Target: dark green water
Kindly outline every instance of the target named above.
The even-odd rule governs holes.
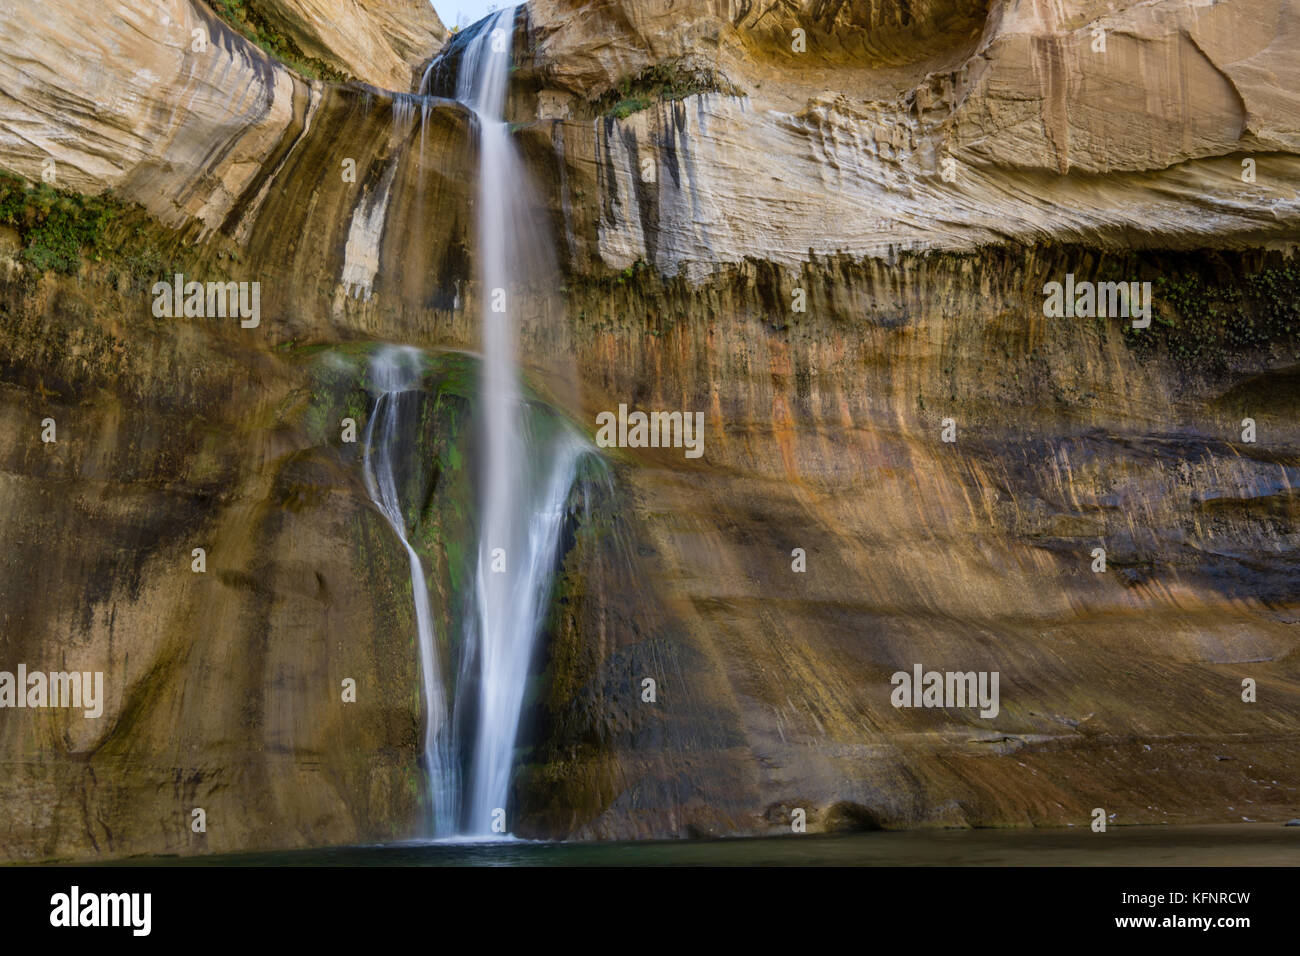
[[[1104,835],[1085,828],[1043,830],[1025,829],[880,832],[845,835],[813,835],[742,839],[591,844],[514,842],[486,844],[456,843],[345,847],[203,857],[148,857],[120,861],[128,865],[233,866],[953,866],[1292,866],[1300,864],[1300,828],[1268,823],[1206,826],[1112,827]]]

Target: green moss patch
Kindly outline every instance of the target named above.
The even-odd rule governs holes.
[[[120,200],[107,193],[97,196],[87,196],[41,183],[33,185],[10,173],[0,171],[0,225],[8,226],[18,233],[22,246],[21,259],[38,273],[49,270],[65,274],[77,274],[84,259],[95,261],[109,260],[127,271],[137,284],[155,278],[168,270],[169,259],[156,235],[158,227],[140,207]]]
[[[52,270],[64,273],[75,273],[79,268],[83,251],[98,259],[104,250],[106,231],[120,211],[112,199],[84,196],[55,188],[43,183],[33,186],[13,174],[0,172],[0,222],[15,229],[21,238],[23,260],[39,271]]]
[[[1263,263],[1223,268],[1178,269],[1157,277],[1153,284],[1154,305],[1152,326],[1143,332],[1128,329],[1125,336],[1142,353],[1161,343],[1173,359],[1215,364],[1230,355],[1262,348],[1300,336],[1300,264],[1271,256]]]

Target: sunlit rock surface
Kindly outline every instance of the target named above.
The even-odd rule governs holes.
[[[534,6],[539,82],[580,102],[642,76],[648,64],[669,62],[684,72],[706,63],[744,97],[718,93],[648,108],[620,121],[566,123],[562,138],[568,155],[603,184],[597,259],[619,269],[640,258],[668,274],[754,257],[791,265],[813,252],[880,256],[892,249],[966,248],[1007,238],[1173,246],[1255,242],[1293,237],[1300,214],[1291,78],[1300,70],[1300,15],[1292,2],[1145,3],[1108,13],[1115,4],[991,3],[986,16],[971,17],[971,5],[920,4],[871,6],[883,29],[855,28],[868,5],[747,4],[724,22],[705,4],[629,3],[627,18],[591,15],[584,4],[539,0]],[[655,188],[643,188],[645,160],[654,160]],[[1241,180],[1246,157],[1260,170],[1252,183]],[[803,52],[792,51],[794,29],[804,29]],[[833,9],[842,20],[824,23],[813,13]],[[657,25],[670,16],[679,24],[670,32]]]
[[[410,88],[422,64],[426,64],[448,33],[428,0],[254,0],[252,7],[271,25],[293,41],[296,47],[314,59],[337,65],[340,70],[361,81],[386,89],[405,90]]]
[[[518,22],[511,119],[555,236],[566,302],[519,316],[533,388],[592,434],[596,413],[620,406],[705,413],[704,456],[673,449],[609,449],[615,483],[574,510],[521,753],[510,825],[523,836],[594,838],[788,832],[793,809],[807,810],[810,827],[1085,824],[1099,805],[1119,823],[1280,820],[1300,814],[1300,569],[1297,565],[1300,381],[1295,4],[1281,2],[740,4],[536,0]],[[398,341],[431,350],[425,410],[401,482],[444,642],[456,641],[474,529],[474,362],[460,353],[479,348],[470,115],[453,102],[407,94],[427,19],[397,32],[406,3],[356,5],[394,54],[351,59],[370,28],[330,33],[333,4],[275,3],[361,84],[309,81],[262,53],[196,2],[121,0],[92,5],[24,0],[0,8],[0,167],[37,182],[52,157],[59,186],[124,202],[101,247],[68,273],[36,268],[19,225],[0,227],[0,668],[104,670],[108,698],[100,721],[57,711],[0,711],[0,854],[13,860],[210,851],[414,837],[425,827],[419,677],[405,556],[361,486],[360,446],[342,441],[342,419],[366,420],[365,342]],[[178,272],[198,280],[261,282],[261,321],[155,318],[151,285]],[[1044,316],[1042,287],[1069,274],[1088,281],[1151,281],[1153,322]],[[893,708],[891,674],[924,669],[1000,672],[1000,711]],[[207,809],[207,834],[189,829],[192,808]],[[58,442],[39,441],[44,418],[58,422]],[[357,704],[341,702],[343,679],[357,680]],[[206,548],[207,572],[190,570],[194,547]]]

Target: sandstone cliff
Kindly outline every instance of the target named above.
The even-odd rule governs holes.
[[[448,34],[431,5],[425,0],[356,0],[347,4],[332,0],[217,0],[212,9],[255,41],[293,61],[305,62],[309,70],[314,65],[329,78],[352,78],[382,88],[407,91]]]
[[[590,430],[595,412],[620,405],[706,412],[706,455],[692,462],[675,449],[611,451],[615,483],[573,513],[516,787],[515,828],[528,835],[601,838],[780,831],[800,806],[814,826],[1080,824],[1099,805],[1125,823],[1273,818],[1300,814],[1300,623],[1297,241],[1299,10],[1287,0],[931,3],[533,1],[518,18],[511,113],[564,270],[563,302],[525,317],[524,348],[538,395]],[[340,420],[369,413],[363,358],[371,341],[406,342],[431,351],[417,447],[401,478],[446,642],[453,642],[473,512],[473,382],[480,291],[473,280],[473,120],[457,103],[407,92],[443,34],[404,3],[257,3],[302,53],[362,82],[326,83],[278,62],[196,1],[120,0],[92,5],[19,1],[0,8],[0,167],[31,183],[5,182],[0,211],[0,527],[0,665],[106,671],[105,718],[0,711],[0,853],[14,859],[225,850],[395,838],[421,833],[425,797],[417,766],[421,711],[405,557],[361,487],[358,446],[340,440]],[[172,275],[262,283],[261,325],[155,318],[149,289]],[[1002,673],[1002,713],[892,708],[889,677],[914,665]],[[1069,273],[1082,280],[1153,282],[1153,325],[1044,316],[1042,288]],[[358,704],[340,703],[342,678],[359,681]],[[207,834],[188,828],[194,806],[208,809]],[[646,675],[661,687],[654,706],[638,696]],[[192,548],[206,548],[208,572],[191,571]],[[1258,682],[1258,703],[1241,701],[1242,679]]]

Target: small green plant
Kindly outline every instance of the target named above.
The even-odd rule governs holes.
[[[616,86],[594,101],[595,111],[621,120],[658,102],[678,100],[697,93],[718,92],[736,96],[746,95],[721,74],[711,68],[690,66],[681,60],[674,60],[649,66],[634,76],[624,76]]]
[[[634,97],[621,100],[613,106],[609,112],[616,118],[622,120],[634,113],[648,108],[652,103],[649,99],[641,97]]]
[[[1276,260],[1256,269],[1205,271],[1175,269],[1155,279],[1156,312],[1152,328],[1145,334],[1127,328],[1126,337],[1143,355],[1160,341],[1175,359],[1220,365],[1229,354],[1265,347],[1271,343],[1295,339],[1300,330],[1300,267]]]

